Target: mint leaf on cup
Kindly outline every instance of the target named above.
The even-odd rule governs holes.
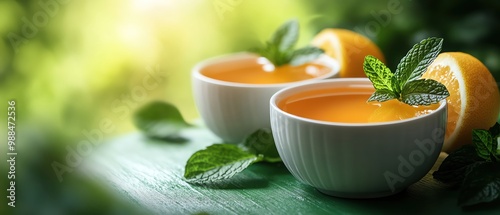
[[[154,101],[142,107],[134,113],[133,117],[133,121],[136,127],[143,132],[146,136],[154,138],[167,139],[173,139],[178,138],[178,134],[181,129],[192,126],[184,120],[179,110],[173,105],[169,103],[157,101]]]
[[[275,45],[278,49],[279,51],[284,52],[288,51],[293,48],[298,40],[299,34],[299,25],[297,21],[298,20],[290,20],[285,23],[276,30],[269,41],[270,44]]]
[[[265,44],[264,46],[252,49],[250,50],[259,55],[268,59],[272,63],[276,66],[281,66],[287,64],[294,66],[298,66],[316,59],[325,52],[323,50],[315,47],[305,47],[300,49],[294,50],[294,47],[298,40],[299,32],[299,24],[297,20],[289,20],[277,29],[271,37]]]
[[[316,47],[310,46],[302,48],[296,50],[292,52],[291,59],[289,63],[290,65],[294,66],[298,66],[314,60],[318,58],[318,57],[325,52],[321,49]]]
[[[394,73],[395,78],[398,82],[397,86],[400,87],[395,89],[401,92],[405,85],[410,82],[420,79],[425,71],[426,71],[428,66],[433,62],[440,52],[442,48],[443,38],[429,38],[423,40],[412,47],[408,52],[401,60],[397,66],[395,74]]]
[[[394,75],[386,65],[381,61],[373,56],[366,56],[363,67],[364,71],[367,76],[371,81],[373,85],[376,90],[368,100],[369,101],[377,101],[381,102],[393,99],[398,98],[393,89],[391,80]]]
[[[414,80],[405,84],[402,90],[401,95],[401,99],[404,103],[412,105],[429,105],[440,101],[448,97],[449,93],[444,85],[437,81],[430,79],[417,79],[419,80]]]
[[[203,184],[210,183],[230,178],[242,171],[252,164],[258,162],[280,162],[281,160],[277,151],[271,131],[268,129],[260,129],[250,135],[240,144],[232,144],[228,143],[222,144],[214,144],[202,150],[195,152],[188,160],[185,167],[184,176],[185,180],[189,183],[198,184]]]
[[[415,44],[401,60],[397,67],[395,74],[378,59],[372,56],[366,56],[363,65],[364,70],[366,75],[373,84],[375,91],[368,100],[382,102],[393,99],[397,99],[402,102],[411,105],[428,105],[436,103],[448,97],[449,93],[444,85],[432,79],[421,79],[422,75],[437,56],[441,50],[443,39],[439,38],[429,38],[423,40],[417,44]]]

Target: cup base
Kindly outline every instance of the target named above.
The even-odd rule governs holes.
[[[357,193],[341,192],[325,190],[316,188],[318,191],[326,195],[337,197],[353,199],[365,199],[378,198],[391,196],[399,193],[406,189],[407,188],[400,188],[393,191],[374,192],[362,193]]]

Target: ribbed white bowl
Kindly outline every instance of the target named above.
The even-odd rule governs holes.
[[[441,106],[435,111],[429,114],[405,120],[380,123],[352,124],[348,123],[336,123],[307,119],[284,112],[277,105],[281,100],[300,92],[318,89],[323,89],[339,87],[373,87],[367,78],[345,78],[328,80],[287,88],[276,93],[270,100],[271,118],[271,124],[278,151],[289,171],[299,180],[316,188],[320,191],[329,195],[351,198],[371,198],[391,195],[400,191],[419,180],[430,170],[437,159],[442,147],[447,120],[447,106],[445,101],[441,102]]]
[[[237,143],[241,141],[248,135],[261,128],[270,128],[269,109],[269,100],[274,93],[283,88],[294,85],[303,83],[307,83],[318,80],[337,77],[339,72],[339,67],[336,61],[326,56],[321,57],[314,62],[331,68],[331,72],[315,78],[301,81],[279,84],[247,84],[230,82],[213,79],[205,76],[200,72],[205,66],[235,60],[249,58],[256,58],[255,54],[243,53],[238,53],[225,56],[209,59],[199,63],[193,68],[192,75],[192,84],[194,97],[197,108],[205,124],[211,131],[224,140],[231,143]]]

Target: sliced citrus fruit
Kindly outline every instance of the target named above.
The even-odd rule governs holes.
[[[448,53],[441,53],[429,67],[422,77],[436,80],[444,84],[450,93],[450,95],[447,99],[448,107],[448,120],[443,151],[450,152],[458,148],[463,145],[472,143],[472,129],[487,129],[493,125],[497,120],[500,108],[500,94],[495,80],[487,68],[477,59],[469,54],[457,52],[450,52]]]
[[[316,35],[312,41],[312,45],[323,49],[327,55],[337,60],[340,65],[340,77],[366,77],[363,68],[363,64],[365,56],[372,55],[385,63],[385,58],[377,45],[373,43],[370,39],[362,35],[352,31],[344,29],[325,29]]]

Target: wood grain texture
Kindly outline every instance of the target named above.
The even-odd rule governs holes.
[[[500,206],[491,206],[487,208],[463,210],[456,206],[458,190],[446,186],[435,181],[430,174],[401,193],[385,198],[359,200],[331,197],[320,193],[312,187],[303,184],[298,181],[290,174],[282,163],[274,164],[259,163],[253,165],[248,169],[229,180],[208,186],[197,186],[189,184],[182,180],[185,163],[192,153],[220,140],[203,128],[191,128],[183,130],[182,135],[189,140],[184,143],[171,143],[159,140],[148,139],[137,132],[113,139],[102,145],[86,160],[85,164],[81,170],[91,177],[102,182],[120,196],[139,206],[148,210],[153,214],[463,214],[499,214]],[[436,168],[445,156],[443,153],[434,168]]]

